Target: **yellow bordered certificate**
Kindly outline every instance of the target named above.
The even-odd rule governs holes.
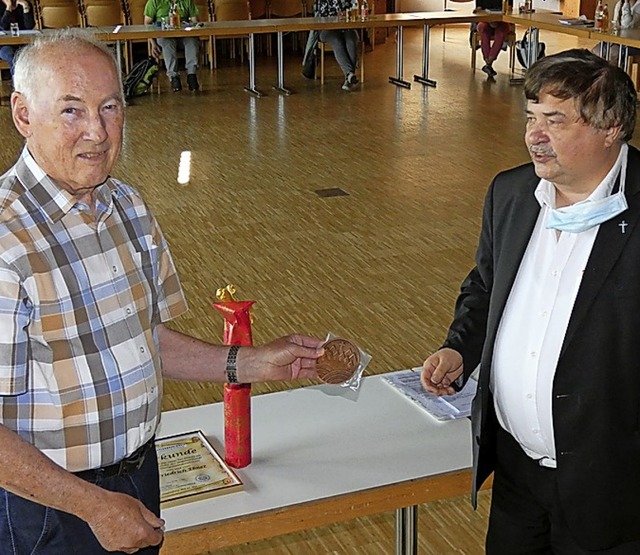
[[[201,431],[195,431],[157,439],[155,440],[160,476],[161,504],[164,508],[237,491],[243,489],[243,485],[241,481],[212,446]]]

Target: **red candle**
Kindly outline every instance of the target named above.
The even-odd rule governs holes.
[[[224,384],[224,422],[225,444],[225,462],[235,468],[242,468],[248,466],[251,462],[251,384]]]
[[[224,419],[225,441],[225,462],[235,468],[242,468],[248,466],[251,462],[251,384],[224,384]],[[230,345],[252,346],[251,324],[249,310],[255,301],[226,301],[213,303],[214,307],[224,315],[224,332],[223,343]]]

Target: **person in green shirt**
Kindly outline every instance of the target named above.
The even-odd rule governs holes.
[[[199,41],[197,37],[186,37],[184,38],[165,38],[151,39],[152,54],[155,58],[159,58],[161,53],[165,63],[168,77],[173,91],[178,92],[182,90],[182,85],[177,65],[177,52],[178,42],[182,43],[185,54],[185,64],[187,75],[187,83],[190,91],[200,90],[196,72],[198,64],[199,46]],[[181,22],[197,23],[198,9],[192,0],[148,0],[144,10],[145,24],[153,24],[164,19],[168,20],[172,5],[175,3]]]

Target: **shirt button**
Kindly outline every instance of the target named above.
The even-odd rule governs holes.
[[[537,435],[539,432],[539,430],[535,429],[533,429],[532,432]]]
[[[553,270],[551,273],[551,274],[553,277],[557,277],[559,273],[557,270]]]
[[[527,399],[532,399],[533,397],[534,396],[530,393],[526,395]]]
[[[129,315],[132,313],[132,312],[131,308],[126,308],[126,314]]]
[[[145,348],[141,346],[140,348],[140,352],[143,353],[145,352]]]
[[[534,358],[537,356],[537,352],[531,352],[530,355],[533,359]]]
[[[548,312],[547,311],[543,311],[541,314],[542,317],[545,318],[548,316]]]
[[[114,265],[112,268],[113,272],[116,273],[117,273],[118,269],[117,270],[117,266]]]

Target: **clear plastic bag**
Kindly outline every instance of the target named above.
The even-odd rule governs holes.
[[[326,383],[357,391],[360,385],[362,375],[372,357],[353,342],[329,332],[326,337],[323,346],[326,352],[316,363],[319,378]]]

